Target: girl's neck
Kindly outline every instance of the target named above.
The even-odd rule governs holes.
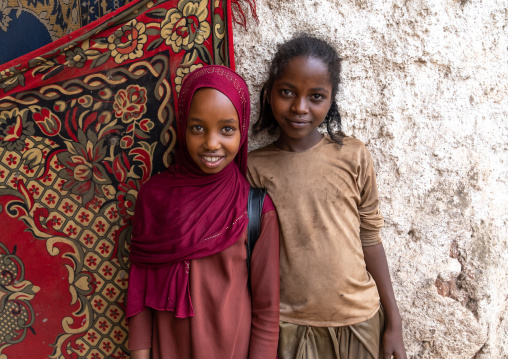
[[[321,141],[323,135],[315,129],[303,138],[292,138],[288,136],[282,131],[278,139],[273,143],[276,147],[282,150],[290,152],[302,152],[307,150],[311,148]]]

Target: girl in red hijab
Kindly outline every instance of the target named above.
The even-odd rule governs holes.
[[[131,266],[127,299],[127,315],[130,329],[129,348],[133,359],[147,358],[156,359],[176,358],[259,359],[275,358],[277,349],[279,304],[279,231],[277,217],[272,203],[267,195],[264,203],[260,235],[252,254],[250,292],[246,259],[247,202],[249,185],[246,179],[247,135],[249,126],[250,104],[248,89],[243,79],[229,68],[221,66],[207,66],[193,72],[185,78],[179,95],[177,128],[179,144],[175,164],[165,172],[154,176],[140,189],[136,204],[130,257]]]

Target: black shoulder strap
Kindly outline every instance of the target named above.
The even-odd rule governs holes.
[[[248,199],[248,206],[247,210],[248,214],[247,245],[247,263],[249,287],[250,289],[250,266],[253,249],[259,237],[261,229],[261,217],[263,205],[266,193],[266,189],[250,187]]]

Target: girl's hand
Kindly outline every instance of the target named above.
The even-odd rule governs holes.
[[[131,351],[130,356],[131,354],[131,359],[150,359],[150,349],[145,349],[141,350],[135,350]]]
[[[396,302],[392,286],[384,249],[382,244],[378,244],[373,246],[363,247],[364,256],[367,269],[374,279],[379,293],[382,306],[384,310],[385,320],[385,331],[382,338],[383,352],[383,359],[391,359],[392,355],[396,359],[407,359],[402,336],[402,320]]]
[[[407,357],[403,341],[402,332],[402,327],[400,322],[397,324],[386,321],[385,329],[382,340],[383,359],[391,359],[392,357],[396,359],[407,359]]]

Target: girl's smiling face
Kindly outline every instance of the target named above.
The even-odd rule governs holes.
[[[241,137],[238,114],[233,104],[226,95],[219,91],[211,88],[201,88],[195,92],[190,105],[187,120],[186,136],[187,148],[191,158],[203,172],[212,174],[220,172],[223,169],[234,159],[239,149]]]
[[[312,146],[322,138],[317,128],[324,120],[331,105],[332,86],[327,67],[321,60],[312,57],[300,56],[291,60],[286,66],[281,76],[274,81],[270,96],[270,104],[274,116],[281,129],[281,134],[277,144],[281,148],[292,151],[304,150]]]

